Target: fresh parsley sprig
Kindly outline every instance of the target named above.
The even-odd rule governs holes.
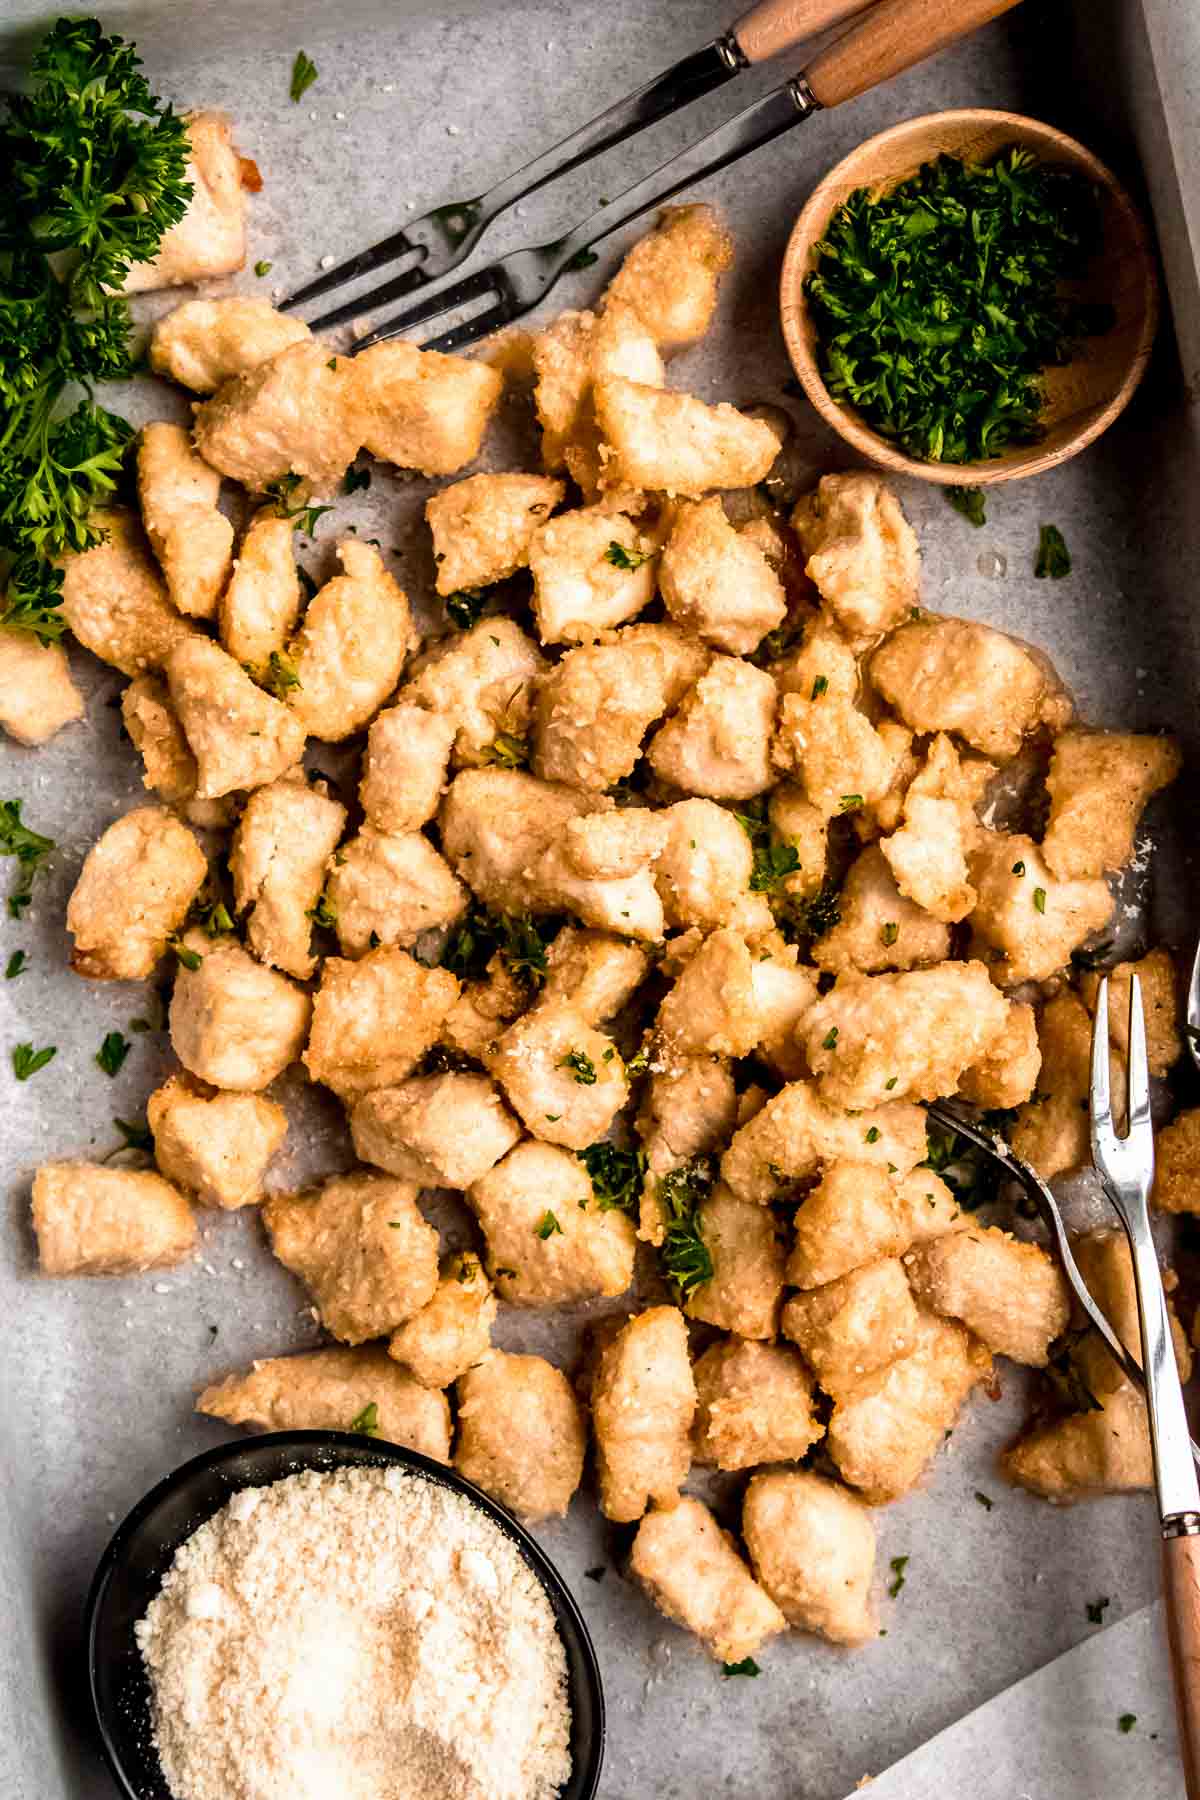
[[[7,899],[8,916],[20,919],[30,904],[34,878],[56,846],[54,840],[34,831],[23,823],[21,816],[23,802],[19,798],[0,802],[0,856],[14,856],[18,866],[18,878]]]

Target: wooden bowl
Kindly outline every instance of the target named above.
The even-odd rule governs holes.
[[[1149,232],[1123,187],[1089,150],[1053,127],[1014,113],[966,108],[910,119],[866,141],[833,169],[815,189],[798,218],[786,249],[781,276],[782,325],[789,355],[806,394],[824,420],[865,458],[891,470],[945,485],[989,485],[1040,473],[1075,455],[1104,431],[1127,405],[1147,366],[1158,316],[1158,285]],[[931,462],[908,456],[869,427],[855,408],[832,399],[819,372],[817,331],[802,285],[816,262],[814,250],[838,207],[859,187],[887,190],[942,153],[985,162],[1013,143],[1032,150],[1044,161],[1067,167],[1088,177],[1100,192],[1104,243],[1093,273],[1077,289],[1082,299],[1111,303],[1117,320],[1109,332],[1086,339],[1070,364],[1046,370],[1045,437],[1036,444],[1011,446],[994,458],[963,464]]]

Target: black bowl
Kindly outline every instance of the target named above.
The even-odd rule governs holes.
[[[570,1704],[572,1771],[559,1800],[592,1800],[597,1791],[605,1741],[605,1708],[598,1664],[586,1625],[565,1583],[537,1543],[502,1507],[454,1471],[415,1452],[385,1442],[334,1431],[311,1430],[237,1440],[196,1457],[170,1474],[146,1495],[118,1528],[99,1564],[87,1602],[86,1633],[90,1695],[105,1758],[126,1800],[173,1800],[152,1741],[150,1688],[133,1629],[155,1596],[180,1544],[243,1488],[268,1485],[303,1470],[399,1464],[467,1497],[514,1543],[543,1586],[552,1608],[566,1655]]]

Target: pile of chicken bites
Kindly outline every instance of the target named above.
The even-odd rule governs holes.
[[[59,1276],[158,1269],[195,1253],[197,1208],[259,1207],[275,1255],[306,1287],[333,1345],[256,1363],[201,1394],[200,1411],[253,1428],[362,1428],[444,1460],[528,1520],[563,1514],[580,1483],[590,1437],[602,1513],[635,1529],[630,1567],[657,1605],[732,1664],[789,1626],[851,1645],[874,1635],[872,1510],[912,1491],[998,1355],[1037,1368],[1070,1358],[1072,1377],[1002,1460],[1010,1479],[1054,1500],[1146,1486],[1151,1478],[1143,1400],[1072,1316],[1059,1267],[1039,1245],[977,1222],[938,1173],[921,1102],[952,1095],[1007,1114],[1010,1141],[1048,1177],[1082,1162],[1092,977],[1071,958],[1106,930],[1143,805],[1179,768],[1171,741],[1087,730],[1041,654],[988,626],[922,609],[918,545],[896,499],[872,473],[827,474],[785,517],[757,492],[781,449],[771,420],[668,388],[663,357],[705,333],[732,247],[708,207],[673,208],[631,251],[594,312],[565,312],[523,346],[542,436],[543,468],[454,478],[427,503],[439,592],[462,625],[423,641],[380,549],[351,537],[337,545],[342,570],[303,605],[290,512],[336,490],[356,454],[451,478],[475,458],[507,378],[492,365],[391,342],[343,356],[258,299],[188,300],[154,329],[152,364],[198,393],[193,430],[152,423],[139,443],[140,514],[112,512],[104,542],[66,565],[64,609],[77,640],[129,677],[122,712],[156,800],[115,821],[88,855],[67,911],[77,973],[128,982],[174,968],[168,1025],[179,1069],[148,1101],[156,1170],[59,1161],[37,1173],[32,1204],[43,1269]],[[297,1061],[345,1104],[359,1167],[304,1193],[264,1185],[288,1123],[270,1085]],[[597,1303],[574,1379],[545,1359],[491,1347],[496,1311]],[[1122,1336],[1137,1339],[1127,1251],[1112,1231],[1077,1242],[1083,1273]],[[1157,950],[1140,963],[1157,1074],[1179,1055],[1170,960]],[[478,1249],[445,1257],[417,1202],[421,1189],[460,1189],[478,1225]],[[1160,1194],[1172,1209],[1198,1207],[1195,1114],[1164,1135]],[[685,1487],[693,1466],[747,1474],[739,1543]],[[1034,771],[1040,837],[995,826],[994,786],[1019,766]],[[301,766],[306,749],[365,735],[356,796]],[[26,717],[66,674],[56,651],[24,652]],[[240,541],[217,503],[223,480],[257,497]],[[1129,964],[1114,973],[1117,1054]]]

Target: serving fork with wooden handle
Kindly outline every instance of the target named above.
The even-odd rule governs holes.
[[[1100,982],[1093,1030],[1090,1105],[1091,1140],[1094,1166],[1129,1239],[1136,1292],[1150,1433],[1163,1541],[1164,1594],[1182,1755],[1188,1800],[1200,1800],[1200,1487],[1194,1465],[1165,1292],[1150,1225],[1149,1200],[1155,1170],[1149,1072],[1139,977],[1133,974],[1130,984],[1127,1078],[1127,1131],[1117,1135],[1111,1102],[1107,977]]]
[[[404,255],[416,256],[411,268],[311,321],[318,331],[349,323],[419,289],[420,298],[358,339],[361,348],[475,307],[473,314],[423,342],[423,348],[452,351],[505,326],[540,303],[566,269],[589,257],[594,245],[705,177],[714,174],[810,117],[879,85],[1014,7],[1020,0],[878,0],[840,35],[817,51],[800,73],[667,162],[553,242],[518,250],[455,281],[448,278],[476,245],[490,223],[518,199],[728,79],[752,61],[763,60],[860,9],[859,0],[765,0],[725,37],[683,62],[478,199],[439,208],[291,296],[282,305],[293,308]]]

